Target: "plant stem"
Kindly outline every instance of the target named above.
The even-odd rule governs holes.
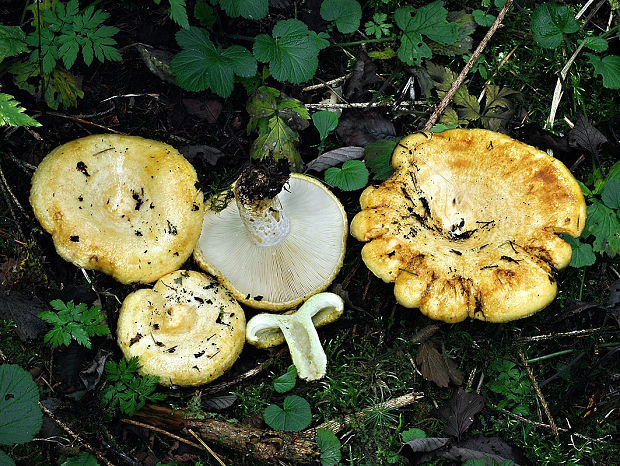
[[[342,47],[359,45],[363,45],[369,43],[379,43],[391,41],[394,41],[398,38],[394,36],[387,36],[387,37],[376,39],[370,39],[355,41],[348,42],[344,42],[332,44],[332,46],[337,46]]]
[[[578,301],[582,301],[583,288],[584,286],[586,270],[587,266],[582,269],[582,274],[581,278],[580,289],[579,294]]]
[[[530,359],[527,360],[528,363],[538,362],[562,355],[569,354],[575,351],[575,349],[567,349],[569,350],[564,350],[557,352],[538,357]]]

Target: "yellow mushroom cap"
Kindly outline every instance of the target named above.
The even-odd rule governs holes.
[[[230,202],[226,208],[220,212],[209,210],[205,213],[201,235],[194,252],[194,258],[201,268],[213,275],[232,292],[237,300],[251,307],[273,311],[280,311],[294,307],[315,294],[325,290],[331,283],[341,268],[344,258],[348,226],[346,214],[341,203],[322,183],[310,177],[294,173],[278,196],[291,227],[282,241],[275,245],[267,246],[256,244],[242,220],[236,202]]]
[[[381,185],[366,188],[360,199],[362,209],[351,222],[351,234],[359,240],[369,242],[362,248],[362,258],[371,271],[386,282],[395,282],[395,297],[404,307],[419,308],[427,317],[448,322],[457,322],[469,317],[495,322],[504,322],[528,316],[547,306],[558,292],[554,273],[570,264],[572,248],[557,235],[561,232],[578,238],[585,226],[586,205],[578,183],[563,164],[546,153],[499,133],[483,130],[455,129],[436,134],[418,133],[404,138],[396,147],[391,161],[396,172]]]
[[[202,194],[197,188],[197,177],[194,168],[176,149],[164,143],[133,136],[106,134],[90,136],[72,141],[56,148],[43,159],[33,176],[30,199],[35,215],[45,230],[51,234],[57,251],[62,258],[84,268],[98,270],[111,275],[122,283],[149,283],[177,269],[188,259],[199,236],[204,211]]]
[[[150,289],[142,289],[128,295],[122,305],[117,326],[117,338],[119,346],[127,359],[137,356],[142,367],[141,373],[159,376],[159,383],[163,385],[195,386],[208,383],[219,377],[232,366],[242,351],[245,339],[245,318],[243,310],[226,289],[204,274],[198,272],[179,270],[163,277]]]

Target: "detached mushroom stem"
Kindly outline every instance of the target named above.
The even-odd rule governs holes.
[[[310,297],[295,313],[280,315],[264,313],[258,314],[249,320],[246,327],[246,338],[247,342],[260,348],[272,347],[280,344],[285,340],[289,348],[293,364],[295,365],[300,378],[306,380],[318,380],[326,375],[327,358],[321,344],[316,328],[336,320],[342,315],[344,308],[343,299],[334,293],[324,292]]]

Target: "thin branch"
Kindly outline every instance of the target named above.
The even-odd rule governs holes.
[[[121,132],[105,126],[95,123],[76,117],[56,112],[49,112],[46,114],[59,117],[71,120],[80,123],[92,126],[106,130],[116,134],[126,134]]]
[[[422,131],[429,131],[437,121],[445,109],[451,101],[459,88],[462,84],[467,74],[471,69],[485,48],[487,44],[496,31],[500,26],[502,21],[514,0],[507,0],[504,6],[480,43],[450,88],[425,125]]]
[[[131,419],[123,418],[119,422],[132,425],[150,430],[167,436],[171,438],[191,446],[196,448],[200,450],[201,446],[200,445],[188,440],[173,433],[167,431],[158,427],[137,421]]]
[[[325,87],[330,87],[334,85],[338,84],[346,80],[352,76],[352,72],[345,75],[334,79],[329,81],[325,81],[319,84],[312,85],[302,88],[302,92],[306,92],[321,89]]]
[[[518,338],[518,341],[538,341],[547,340],[555,338],[565,337],[569,337],[581,335],[586,335],[603,330],[605,327],[598,327],[600,328],[585,329],[572,331],[568,332],[556,333],[526,337],[522,337]]]

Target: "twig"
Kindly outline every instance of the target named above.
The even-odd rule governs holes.
[[[187,429],[198,441],[215,459],[220,465],[225,466],[227,466],[225,464],[217,454],[191,429]]]
[[[125,418],[121,418],[120,421],[121,422],[154,431],[162,434],[181,442],[199,449],[202,447],[200,445],[160,428],[134,420]]]
[[[352,76],[352,72],[347,74],[329,81],[324,81],[319,84],[312,85],[302,88],[302,92],[306,92],[320,89],[326,87],[330,87],[334,85],[344,81]]]
[[[56,112],[47,112],[48,115],[56,116],[80,123],[104,129],[113,133],[120,134],[126,134],[119,131],[117,131],[111,128],[76,117]]]
[[[466,75],[471,69],[485,48],[487,44],[496,31],[500,26],[502,21],[513,2],[513,0],[507,0],[504,6],[480,43],[448,91],[427,122],[422,131],[429,131],[437,121],[454,96],[464,80]]]
[[[382,102],[353,103],[343,104],[345,103],[325,103],[305,104],[304,107],[311,109],[321,109],[319,108],[332,109],[368,108],[389,107],[394,107],[397,109],[410,110],[416,104],[421,104],[424,102],[403,102],[396,104],[392,101],[386,101]]]
[[[525,368],[527,374],[535,390],[543,408],[548,419],[553,434],[557,442],[558,439],[558,428],[551,414],[547,404],[538,384],[528,364],[523,351],[519,348],[518,353],[520,358]]]
[[[75,433],[67,426],[61,421],[46,407],[39,401],[39,405],[43,412],[58,425],[67,433],[77,442],[82,445],[89,450],[102,462],[107,466],[113,466],[113,464],[100,454],[101,453],[94,448],[87,442],[81,438],[78,434]]]
[[[572,331],[568,332],[556,333],[526,337],[522,337],[518,338],[518,341],[539,341],[562,337],[570,337],[580,335],[585,335],[603,330],[603,326],[598,328],[586,329]]]
[[[16,205],[20,207],[25,216],[25,213],[19,202],[11,190],[5,178],[3,171],[0,166],[0,175],[2,182],[2,190],[4,194],[6,201],[7,205],[15,223],[18,232],[21,238],[24,238],[23,232],[14,210],[11,203],[11,200],[16,203]]]

